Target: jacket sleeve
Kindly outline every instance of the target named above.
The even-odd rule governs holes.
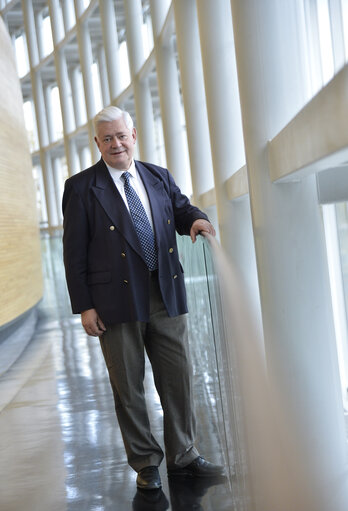
[[[80,195],[75,189],[74,184],[70,178],[65,183],[62,206],[64,219],[63,224],[64,229],[63,240],[63,251],[65,270],[68,289],[73,313],[80,313],[85,310],[94,308],[87,283],[88,255],[89,233],[89,223],[86,208]]]
[[[189,200],[188,197],[181,193],[180,189],[179,189],[170,173],[168,172],[169,187],[170,191],[170,195],[173,207],[174,214],[176,227],[177,232],[181,235],[185,234],[189,236],[191,227],[194,221],[198,219],[204,219],[209,221],[208,216],[198,208],[192,205]]]

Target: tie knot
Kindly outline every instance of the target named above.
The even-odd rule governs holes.
[[[129,180],[131,176],[130,172],[126,171],[122,174],[122,176],[123,178],[126,183],[129,183]]]

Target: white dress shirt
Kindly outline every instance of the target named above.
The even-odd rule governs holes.
[[[130,183],[133,188],[139,197],[142,203],[150,223],[152,230],[154,230],[153,226],[153,222],[151,209],[150,204],[147,193],[145,187],[137,170],[135,166],[134,159],[128,171],[131,174]],[[127,170],[119,170],[114,168],[110,166],[104,161],[115,184],[123,199],[126,206],[129,212],[129,207],[124,190],[124,180],[121,176]]]

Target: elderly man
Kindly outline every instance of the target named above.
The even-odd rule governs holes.
[[[154,489],[162,487],[158,469],[163,457],[163,451],[151,433],[144,395],[144,349],[148,354],[164,414],[164,440],[168,474],[202,477],[220,475],[224,467],[214,465],[201,457],[195,447],[195,420],[193,408],[186,319],[187,308],[183,272],[178,256],[176,233],[190,235],[193,243],[200,232],[216,235],[214,229],[204,213],[190,204],[189,199],[180,192],[168,170],[149,163],[134,161],[133,157],[136,140],[136,133],[130,114],[110,105],[95,117],[95,140],[102,157],[99,162],[66,181],[63,202],[64,224],[64,259],[67,281],[73,312],[81,314],[82,324],[87,334],[99,337],[114,396],[116,412],[130,466],[138,473],[137,486],[142,489]]]

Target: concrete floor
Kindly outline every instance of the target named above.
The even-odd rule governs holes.
[[[188,511],[192,510],[221,511],[236,509],[229,479],[214,483],[176,478],[168,483],[165,462],[159,467],[163,485],[162,491],[142,492],[136,490],[136,473],[127,465],[122,440],[115,417],[112,395],[98,340],[87,336],[81,327],[79,317],[71,315],[62,270],[59,240],[43,240],[45,283],[45,297],[40,306],[40,317],[34,341],[26,351],[24,362],[31,375],[14,398],[0,413],[1,456],[0,461],[0,511],[94,511],[159,510]],[[214,395],[215,385],[198,375],[195,381],[196,407],[199,428],[197,446],[205,457],[216,463],[226,463],[225,442],[220,433],[224,430],[221,413],[218,408],[219,396]],[[150,416],[154,434],[162,445],[162,413],[149,366],[146,376],[146,389]],[[23,372],[21,367],[11,369],[10,378],[17,382]]]

